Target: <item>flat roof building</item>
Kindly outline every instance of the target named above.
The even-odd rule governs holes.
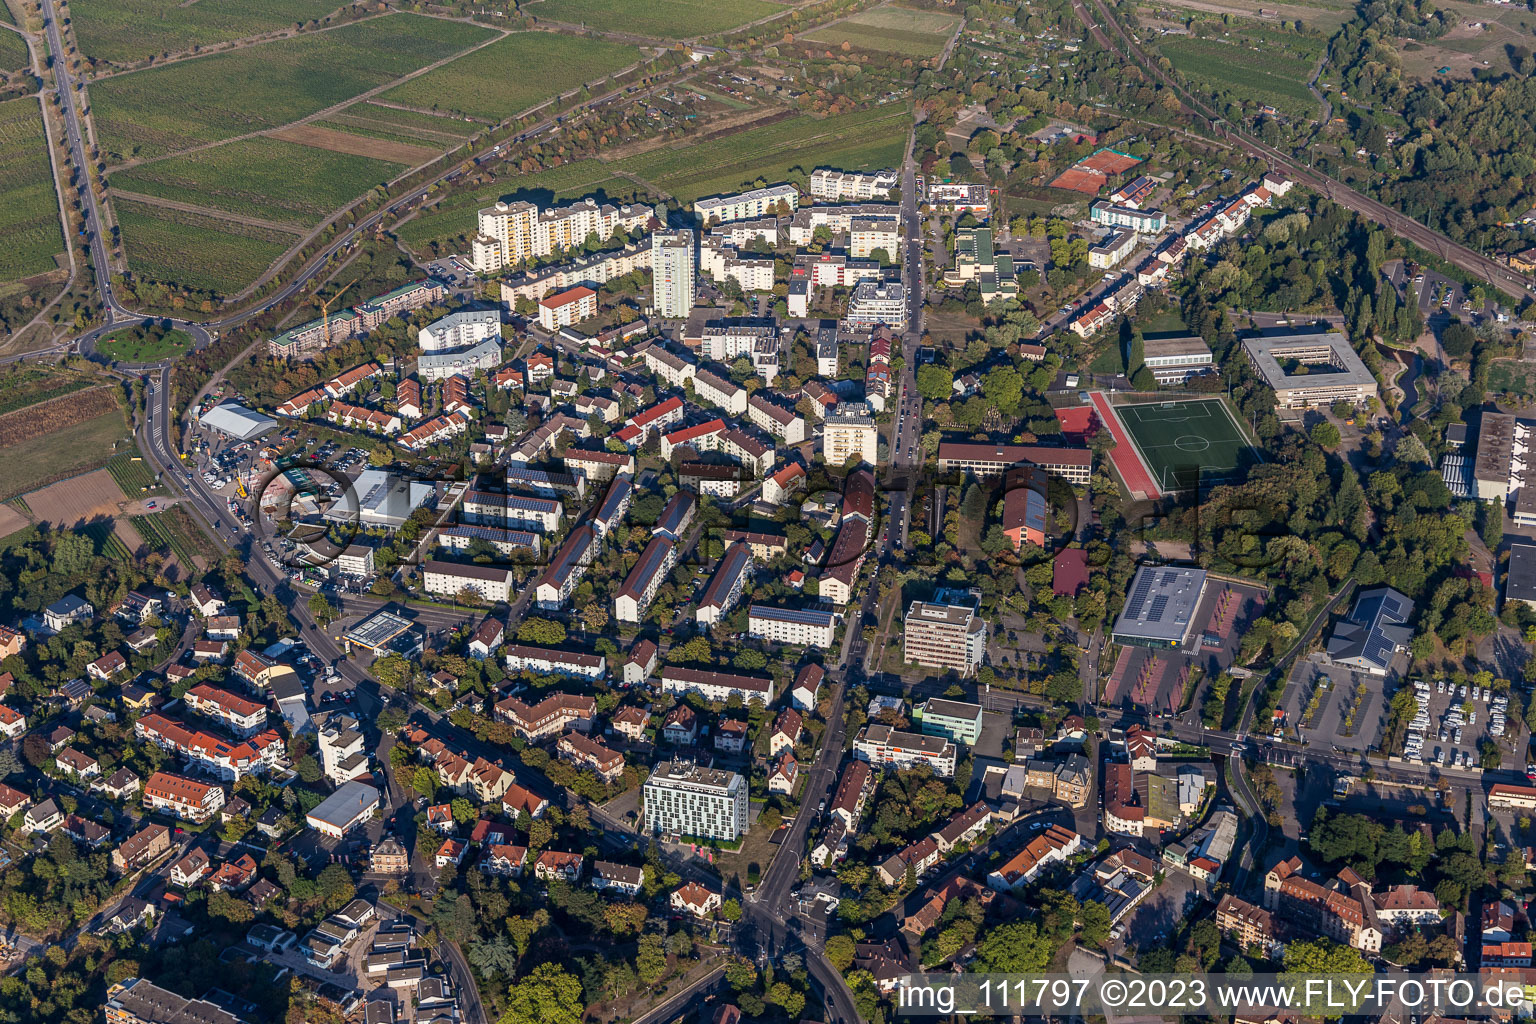
[[[1342,334],[1334,332],[1316,334],[1256,337],[1242,340],[1254,368],[1275,392],[1280,408],[1300,408],[1343,401],[1359,403],[1379,393],[1376,379]]]
[[[675,760],[659,763],[647,778],[643,788],[644,830],[649,835],[675,835],[732,841],[748,832],[750,827],[750,807],[746,782],[740,774],[700,766],[691,761]]]
[[[914,718],[919,721],[922,734],[941,737],[973,747],[980,738],[982,728],[983,710],[980,705],[939,698],[931,698],[914,709]]]
[[[345,783],[307,814],[306,819],[309,826],[329,836],[337,838],[371,818],[379,803],[379,791],[370,785],[354,780]]]
[[[903,660],[929,668],[956,672],[963,677],[974,675],[985,657],[987,640],[986,622],[978,613],[976,599],[962,592],[941,591],[933,601],[914,601],[908,606],[903,625]]]
[[[1153,374],[1159,385],[1181,384],[1193,376],[1215,369],[1212,354],[1209,347],[1203,339],[1197,336],[1145,339],[1143,347],[1143,363]]]
[[[1513,544],[1510,549],[1505,592],[1505,601],[1518,601],[1536,609],[1536,544]]]
[[[1133,579],[1128,598],[1113,626],[1112,640],[1118,643],[1157,648],[1179,648],[1188,642],[1194,627],[1194,618],[1206,585],[1207,573],[1200,569],[1163,566],[1141,566]]]

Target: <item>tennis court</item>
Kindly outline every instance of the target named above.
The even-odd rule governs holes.
[[[1156,486],[1165,494],[1189,490],[1230,479],[1257,457],[1223,399],[1213,398],[1116,406],[1114,411],[1129,434]]]

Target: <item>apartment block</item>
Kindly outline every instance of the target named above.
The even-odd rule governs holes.
[[[673,835],[722,840],[730,843],[750,829],[748,789],[744,778],[736,773],[701,767],[690,761],[675,760],[659,763],[648,777],[643,787],[644,829],[650,835]]]
[[[963,677],[974,675],[985,659],[987,640],[987,623],[979,616],[975,601],[962,594],[952,594],[939,601],[912,601],[905,614],[903,636],[903,657],[905,661],[943,671],[954,671]]]

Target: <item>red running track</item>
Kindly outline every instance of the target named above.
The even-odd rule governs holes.
[[[1142,492],[1151,500],[1161,496],[1135,449],[1134,443],[1102,392],[1094,392],[1089,394],[1102,422],[1118,443],[1110,453],[1111,460],[1129,490]]]

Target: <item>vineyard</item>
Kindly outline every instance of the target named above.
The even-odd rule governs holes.
[[[259,137],[141,165],[112,175],[113,186],[127,191],[185,202],[302,230],[403,171],[405,165]]]
[[[363,134],[377,132],[417,143],[452,145],[477,133],[483,125],[459,116],[430,114],[384,106],[369,100],[346,108],[322,123],[338,130],[358,131]]]
[[[853,48],[886,52],[918,58],[928,58],[939,54],[960,20],[952,15],[896,7],[884,6],[860,13],[805,36],[809,40],[837,47],[845,41]]]
[[[0,281],[8,281],[56,270],[55,256],[64,250],[58,207],[39,103],[35,98],[23,98],[0,103],[0,192],[6,199],[0,206],[0,235],[6,242],[0,249]]]
[[[114,520],[107,519],[94,521],[76,528],[74,532],[89,538],[93,544],[95,553],[115,561],[126,562],[131,560],[132,554],[125,543],[116,533]]]
[[[0,375],[0,415],[76,392],[99,383],[99,379],[55,366],[21,364],[17,363]]]
[[[0,71],[13,71],[27,68],[29,64],[29,52],[24,39],[16,33],[7,31],[0,31]]]
[[[1178,36],[1165,39],[1158,45],[1180,74],[1215,94],[1248,104],[1268,104],[1291,117],[1304,118],[1318,116],[1318,103],[1306,86],[1315,58],[1290,55],[1274,44],[1260,48],[1208,39]],[[1302,42],[1301,37],[1286,37],[1294,42]]]
[[[178,283],[190,288],[208,290],[224,295],[236,293],[256,278],[296,240],[295,236],[118,199],[114,204],[130,269],[148,280]]]
[[[516,33],[382,94],[381,100],[425,109],[449,111],[499,122],[531,106],[636,62],[642,57],[637,48],[591,38],[578,38],[542,32]]]
[[[95,417],[119,410],[119,401],[115,389],[109,386],[102,386],[79,393],[36,403],[0,417],[0,450],[34,438],[61,431]]]
[[[541,0],[525,9],[538,18],[591,25],[621,23],[626,31],[667,39],[685,39],[724,31],[785,9],[777,4],[756,0],[647,0],[642,5],[627,0]]]
[[[197,145],[276,128],[329,107],[492,37],[491,30],[458,22],[397,14],[316,33],[109,78],[91,87],[95,117],[105,150],[114,161],[154,157]]]
[[[151,550],[170,551],[184,566],[191,567],[195,556],[205,556],[207,552],[207,538],[184,510],[177,505],[158,513],[130,517],[129,521]]]
[[[760,177],[770,181],[804,181],[814,167],[827,165],[849,170],[863,170],[894,166],[900,162],[911,117],[905,106],[893,105],[824,118],[801,114],[775,123],[685,147],[653,151],[618,165],[686,202],[708,195],[736,190]]]
[[[105,467],[126,497],[137,498],[149,494],[166,493],[136,447],[113,456]]]
[[[337,9],[334,0],[263,0],[258,5],[241,0],[202,0],[192,5],[180,0],[77,0],[70,4],[71,23],[83,53],[94,59],[123,63],[145,59],[159,54],[215,44],[294,27],[296,23],[327,16]]]
[[[626,179],[616,177],[608,166],[596,160],[581,160],[545,171],[517,178],[511,182],[504,180],[485,188],[452,194],[435,207],[427,209],[403,224],[395,234],[407,245],[419,250],[434,242],[445,244],[462,236],[471,237],[476,229],[476,211],[514,192],[535,197],[541,202],[569,200],[599,192],[612,196],[628,196],[637,187]]]

